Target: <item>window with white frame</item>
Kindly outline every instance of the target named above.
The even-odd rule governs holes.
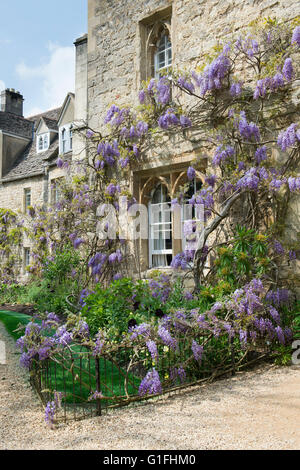
[[[28,188],[24,189],[24,208],[26,214],[28,210],[31,205],[31,188]]]
[[[60,138],[60,153],[63,154],[71,151],[73,147],[73,127],[71,123],[60,128],[60,134],[59,132]]]
[[[149,261],[150,267],[162,267],[171,266],[173,249],[172,230],[172,222],[171,201],[166,186],[160,183],[153,192],[151,201],[149,205]]]
[[[60,185],[62,181],[62,178],[58,178],[51,181],[51,200],[52,204],[57,204],[61,198],[61,190]]]
[[[31,259],[30,248],[26,248],[28,247],[24,248],[24,266],[25,268],[29,266],[30,264]]]
[[[195,234],[197,231],[198,233],[200,228],[199,224],[203,223],[202,206],[196,207],[193,205],[189,204],[189,202],[195,194],[201,190],[202,185],[202,181],[195,178],[194,180],[190,181],[187,189],[184,195],[184,203],[182,207],[182,250],[194,250]]]
[[[50,133],[45,133],[37,136],[37,152],[39,153],[48,150],[50,141],[49,134]]]
[[[154,56],[154,68],[155,78],[159,78],[164,75],[166,75],[168,71],[172,64],[172,45],[169,36],[166,31],[163,31],[160,38],[157,43],[157,49]]]

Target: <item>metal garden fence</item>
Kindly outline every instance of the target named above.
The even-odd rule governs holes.
[[[50,359],[44,361],[34,360],[31,370],[31,383],[44,405],[58,397],[60,401],[60,408],[55,421],[78,420],[102,415],[111,409],[124,406],[205,382],[213,380],[221,376],[232,374],[245,366],[265,357],[268,353],[266,349],[246,350],[241,349],[239,342],[231,339],[226,335],[216,338],[210,337],[209,342],[207,337],[196,338],[199,343],[206,344],[201,363],[197,362],[191,354],[191,339],[183,335],[177,339],[179,349],[175,351],[162,345],[158,345],[159,355],[158,363],[154,364],[148,349],[144,346],[127,346],[121,345],[109,353],[95,357],[90,350],[82,346],[73,346],[58,353]],[[146,375],[154,366],[161,379],[162,391],[160,395],[140,396],[139,391],[141,382]]]

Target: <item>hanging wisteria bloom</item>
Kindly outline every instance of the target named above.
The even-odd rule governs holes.
[[[259,164],[263,161],[267,159],[267,150],[266,146],[261,146],[263,147],[260,147],[256,150],[255,157],[258,164]]]
[[[193,77],[196,83],[200,88],[200,92],[203,97],[209,91],[213,91],[214,89],[218,89],[222,88],[223,81],[228,74],[230,70],[231,66],[231,62],[228,56],[229,49],[226,49],[223,53],[218,56],[212,63],[206,66],[202,75],[198,76],[194,73]]]
[[[46,407],[45,410],[45,422],[51,427],[53,427],[55,415],[56,413],[56,406],[55,401],[51,401],[49,402],[48,402]]]
[[[289,188],[291,192],[296,192],[294,191],[300,190],[300,177],[290,177],[289,179],[288,177],[288,182]]]
[[[158,331],[158,335],[165,345],[169,347],[174,350],[178,349],[177,348],[177,343],[176,339],[172,337],[170,333],[165,327],[161,326],[159,326]]]
[[[202,359],[204,350],[203,346],[201,346],[194,340],[193,339],[192,346],[192,350],[195,360],[200,363],[202,362]]]
[[[190,81],[191,80],[182,76],[178,79],[178,85],[182,88],[186,89],[187,90],[191,93],[194,93],[195,89],[195,88],[194,84]]]
[[[230,94],[234,97],[241,95],[242,91],[242,83],[240,82],[236,82],[232,84],[230,90]]]
[[[243,137],[248,141],[254,140],[258,142],[260,141],[260,133],[259,129],[256,124],[252,122],[248,123],[246,117],[245,112],[242,111],[240,114],[240,119],[238,128],[241,135]]]
[[[155,342],[151,340],[150,340],[146,342],[146,345],[151,355],[153,361],[156,362],[158,361],[158,352],[157,347]]]
[[[149,372],[146,376],[142,381],[139,388],[139,394],[140,396],[144,396],[148,394],[150,395],[154,395],[162,393],[162,386],[161,384],[159,375],[155,368],[153,368],[153,370]]]
[[[282,68],[282,73],[287,81],[291,81],[292,80],[294,75],[294,71],[293,67],[292,60],[291,58],[287,58],[284,63],[283,70]]]
[[[189,180],[189,181],[193,181],[194,180],[196,176],[196,172],[194,168],[193,167],[189,167],[187,172],[187,176]]]
[[[300,140],[300,133],[298,129],[297,130],[298,127],[296,123],[292,123],[285,131],[283,131],[279,134],[277,142],[283,151],[287,151],[287,148],[291,147],[297,144]]]
[[[229,145],[227,145],[224,149],[223,146],[218,146],[214,155],[212,162],[214,166],[220,165],[223,161],[224,162],[234,156],[235,152],[233,147]]]
[[[291,43],[293,44],[297,44],[300,48],[300,26],[296,26],[296,27],[293,32],[292,39]]]

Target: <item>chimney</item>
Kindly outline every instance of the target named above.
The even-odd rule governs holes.
[[[7,89],[1,92],[1,111],[14,114],[23,117],[23,102],[24,100],[22,95],[21,95],[19,91],[15,91],[15,89],[11,88],[12,89]]]

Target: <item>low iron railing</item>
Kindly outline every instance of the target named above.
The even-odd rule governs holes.
[[[32,385],[37,392],[44,405],[51,401],[59,399],[60,404],[56,419],[66,421],[73,419],[83,419],[96,416],[100,416],[110,409],[129,405],[158,395],[141,396],[139,392],[140,385],[149,370],[154,367],[159,374],[161,385],[161,395],[201,383],[229,374],[234,374],[242,368],[265,357],[268,353],[266,349],[248,350],[242,350],[239,341],[231,339],[226,335],[216,338],[198,337],[199,344],[205,344],[205,348],[201,362],[197,362],[191,354],[191,340],[183,335],[177,339],[179,349],[175,351],[162,345],[158,346],[159,352],[159,358],[158,363],[154,363],[148,350],[145,346],[123,346],[117,347],[111,352],[96,357],[85,347],[75,345],[58,353],[53,357],[44,361],[34,360],[30,372]]]

